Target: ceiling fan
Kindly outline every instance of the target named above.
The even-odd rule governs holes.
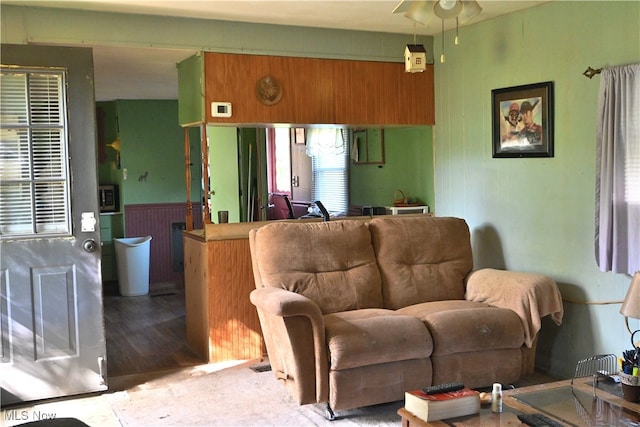
[[[445,62],[444,45],[444,20],[456,18],[456,28],[455,45],[459,45],[458,30],[458,26],[467,22],[481,13],[482,8],[476,0],[401,0],[392,13],[404,13],[405,17],[426,26],[430,22],[432,18],[440,18],[442,23],[442,52],[440,60],[441,64]]]
[[[478,15],[483,10],[476,0],[401,0],[399,4],[394,8],[393,13],[404,13],[406,17],[426,26],[432,18],[437,17],[443,19],[449,19],[456,18],[461,25]]]

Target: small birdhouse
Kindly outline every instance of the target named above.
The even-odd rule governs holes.
[[[421,72],[425,71],[426,67],[426,51],[423,45],[408,44],[405,49],[405,71],[410,73]]]

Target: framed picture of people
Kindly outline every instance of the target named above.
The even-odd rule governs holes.
[[[492,146],[493,158],[536,157],[554,157],[553,94],[553,82],[543,82],[539,83],[492,90]]]

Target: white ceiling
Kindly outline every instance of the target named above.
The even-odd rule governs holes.
[[[413,22],[405,17],[403,13],[391,13],[401,0],[346,0],[336,1],[314,0],[287,0],[283,1],[255,0],[95,0],[58,1],[54,0],[1,0],[5,4],[10,4],[153,15],[288,25],[395,33],[432,35],[442,30],[440,21],[430,23],[426,26],[419,24],[414,27]],[[94,46],[96,97],[98,101],[121,99],[177,99],[177,73],[175,64],[192,55],[193,51],[144,48]],[[469,23],[474,23],[519,10],[532,7],[550,0],[534,1],[511,0],[505,1],[478,0],[484,11]],[[455,19],[445,23],[447,29],[455,24]]]

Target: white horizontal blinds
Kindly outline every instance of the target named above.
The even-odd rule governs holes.
[[[65,111],[64,94],[64,76],[63,72],[21,71],[3,69],[0,78],[1,102],[0,123],[2,132],[0,146],[0,231],[3,236],[23,236],[49,234],[70,234],[70,222]]]
[[[318,134],[313,136],[318,138],[317,144],[320,148],[315,151],[312,156],[312,176],[313,180],[312,191],[312,199],[320,201],[331,214],[346,215],[348,208],[348,173],[347,169],[348,161],[348,132],[343,132],[339,129],[313,129]]]
[[[0,205],[0,231],[3,235],[29,233],[33,231],[32,202],[30,180],[30,153],[28,139],[28,121],[26,93],[26,75],[5,73],[4,69],[0,75]]]

